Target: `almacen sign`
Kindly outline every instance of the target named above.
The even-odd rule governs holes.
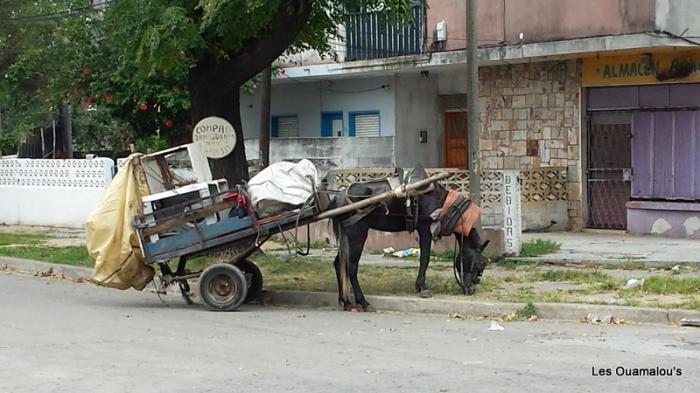
[[[212,116],[203,119],[196,124],[193,130],[192,138],[193,142],[201,142],[203,150],[207,157],[212,158],[223,158],[232,152],[236,143],[236,135],[234,127],[226,120],[217,116]]]
[[[587,58],[583,60],[582,69],[582,86],[634,85],[666,83],[700,81],[700,51],[681,51],[677,51],[594,58]]]

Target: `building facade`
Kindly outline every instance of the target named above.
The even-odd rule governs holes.
[[[479,1],[480,156],[483,169],[527,169],[561,167],[567,172],[567,222],[557,224],[572,229],[593,228],[626,229],[632,232],[699,237],[700,166],[697,162],[696,110],[700,105],[699,83],[700,43],[689,37],[700,36],[700,22],[690,16],[700,13],[700,4],[689,0],[588,0],[505,0],[501,2]],[[384,27],[373,13],[350,15],[339,62],[324,60],[312,54],[298,56],[287,63],[272,85],[272,160],[311,157],[331,167],[412,166],[419,163],[429,167],[466,167],[467,136],[465,44],[464,0],[430,0],[427,8],[416,7],[413,25],[394,28]],[[254,139],[259,130],[259,99],[256,95],[241,97],[241,108],[245,135]],[[255,158],[255,140],[247,140],[248,152]]]

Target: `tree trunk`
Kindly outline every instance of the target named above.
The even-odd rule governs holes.
[[[249,178],[240,114],[239,100],[240,86],[268,66],[288,48],[305,26],[313,8],[314,0],[285,0],[280,3],[269,24],[269,28],[245,42],[239,52],[229,53],[224,57],[210,54],[198,59],[197,66],[190,71],[189,79],[192,108],[193,124],[208,116],[219,116],[229,121],[235,128],[237,143],[232,153],[221,159],[210,159],[210,165],[214,178],[226,178],[230,187],[241,181]]]
[[[259,166],[261,170],[270,164],[270,158],[269,154],[270,150],[270,116],[271,94],[271,66],[269,66],[262,71],[261,92],[260,132],[259,137]]]
[[[208,159],[214,180],[224,177],[227,181],[230,188],[244,180],[249,180],[247,160],[245,154],[244,141],[240,114],[239,97],[239,89],[240,85],[233,88],[228,84],[217,77],[215,61],[203,61],[191,72],[189,77],[192,108],[191,108],[193,125],[202,119],[209,116],[217,116],[229,121],[235,130],[236,142],[234,149],[229,155],[220,159]]]
[[[60,149],[63,153],[64,158],[72,159],[74,156],[74,147],[72,137],[72,115],[70,105],[65,101],[61,101],[59,108],[59,112],[61,136],[61,143]]]

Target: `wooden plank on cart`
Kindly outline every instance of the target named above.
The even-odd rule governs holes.
[[[223,201],[210,206],[205,207],[183,213],[179,216],[160,223],[154,226],[144,228],[143,231],[144,236],[147,236],[165,231],[179,225],[199,220],[219,211],[236,206],[237,202],[235,201]]]
[[[320,213],[314,218],[317,220],[328,218],[342,214],[347,213],[375,204],[380,203],[385,200],[393,197],[400,198],[406,197],[416,190],[426,186],[432,183],[450,176],[449,172],[443,172],[413,183],[402,185],[391,190],[366,199]]]
[[[273,221],[259,220],[256,227],[251,227],[240,230],[228,232],[219,237],[202,239],[195,243],[185,247],[180,247],[164,249],[156,255],[149,252],[148,248],[145,249],[146,260],[150,263],[175,258],[186,255],[191,256],[207,254],[229,247],[234,243],[259,239],[264,241],[271,235],[294,228],[315,221],[312,210],[308,210],[300,215],[298,211],[291,215],[285,214],[273,217],[268,217]]]
[[[181,233],[166,237],[162,237],[157,243],[148,243],[144,246],[148,249],[148,254],[154,256],[170,251],[188,247],[198,243],[249,228],[253,226],[253,218],[249,216],[242,218],[236,217],[225,219],[216,223],[207,225],[203,225]]]

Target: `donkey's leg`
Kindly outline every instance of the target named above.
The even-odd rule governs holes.
[[[352,304],[349,299],[343,295],[343,279],[341,273],[340,259],[340,255],[338,253],[334,260],[334,265],[337,279],[338,289],[338,304],[345,310],[349,310],[352,308]]]
[[[461,273],[461,285],[466,295],[473,295],[476,290],[476,286],[480,281],[480,277],[483,271],[482,259],[479,246],[480,240],[476,229],[472,229],[468,237],[459,234],[455,234],[459,243],[460,253],[459,269]]]
[[[366,311],[370,304],[366,300],[360,286],[358,278],[359,264],[369,228],[367,227],[359,229],[357,235],[350,239],[350,253],[348,263],[348,271],[349,277],[354,293],[356,305],[361,308],[362,311]]]
[[[420,265],[418,275],[416,281],[416,288],[420,293],[421,297],[428,298],[432,297],[431,291],[427,289],[425,283],[427,270],[429,265],[431,249],[431,238],[430,227],[425,225],[420,225],[418,228],[420,251]]]
[[[348,266],[350,263],[351,258],[350,258],[353,240],[355,236],[351,228],[342,228],[337,233],[339,247],[337,257],[335,262],[336,266],[336,272],[338,276],[338,280],[339,300],[344,310],[348,311],[352,308],[352,304],[350,300],[350,289],[351,285],[348,276]]]

